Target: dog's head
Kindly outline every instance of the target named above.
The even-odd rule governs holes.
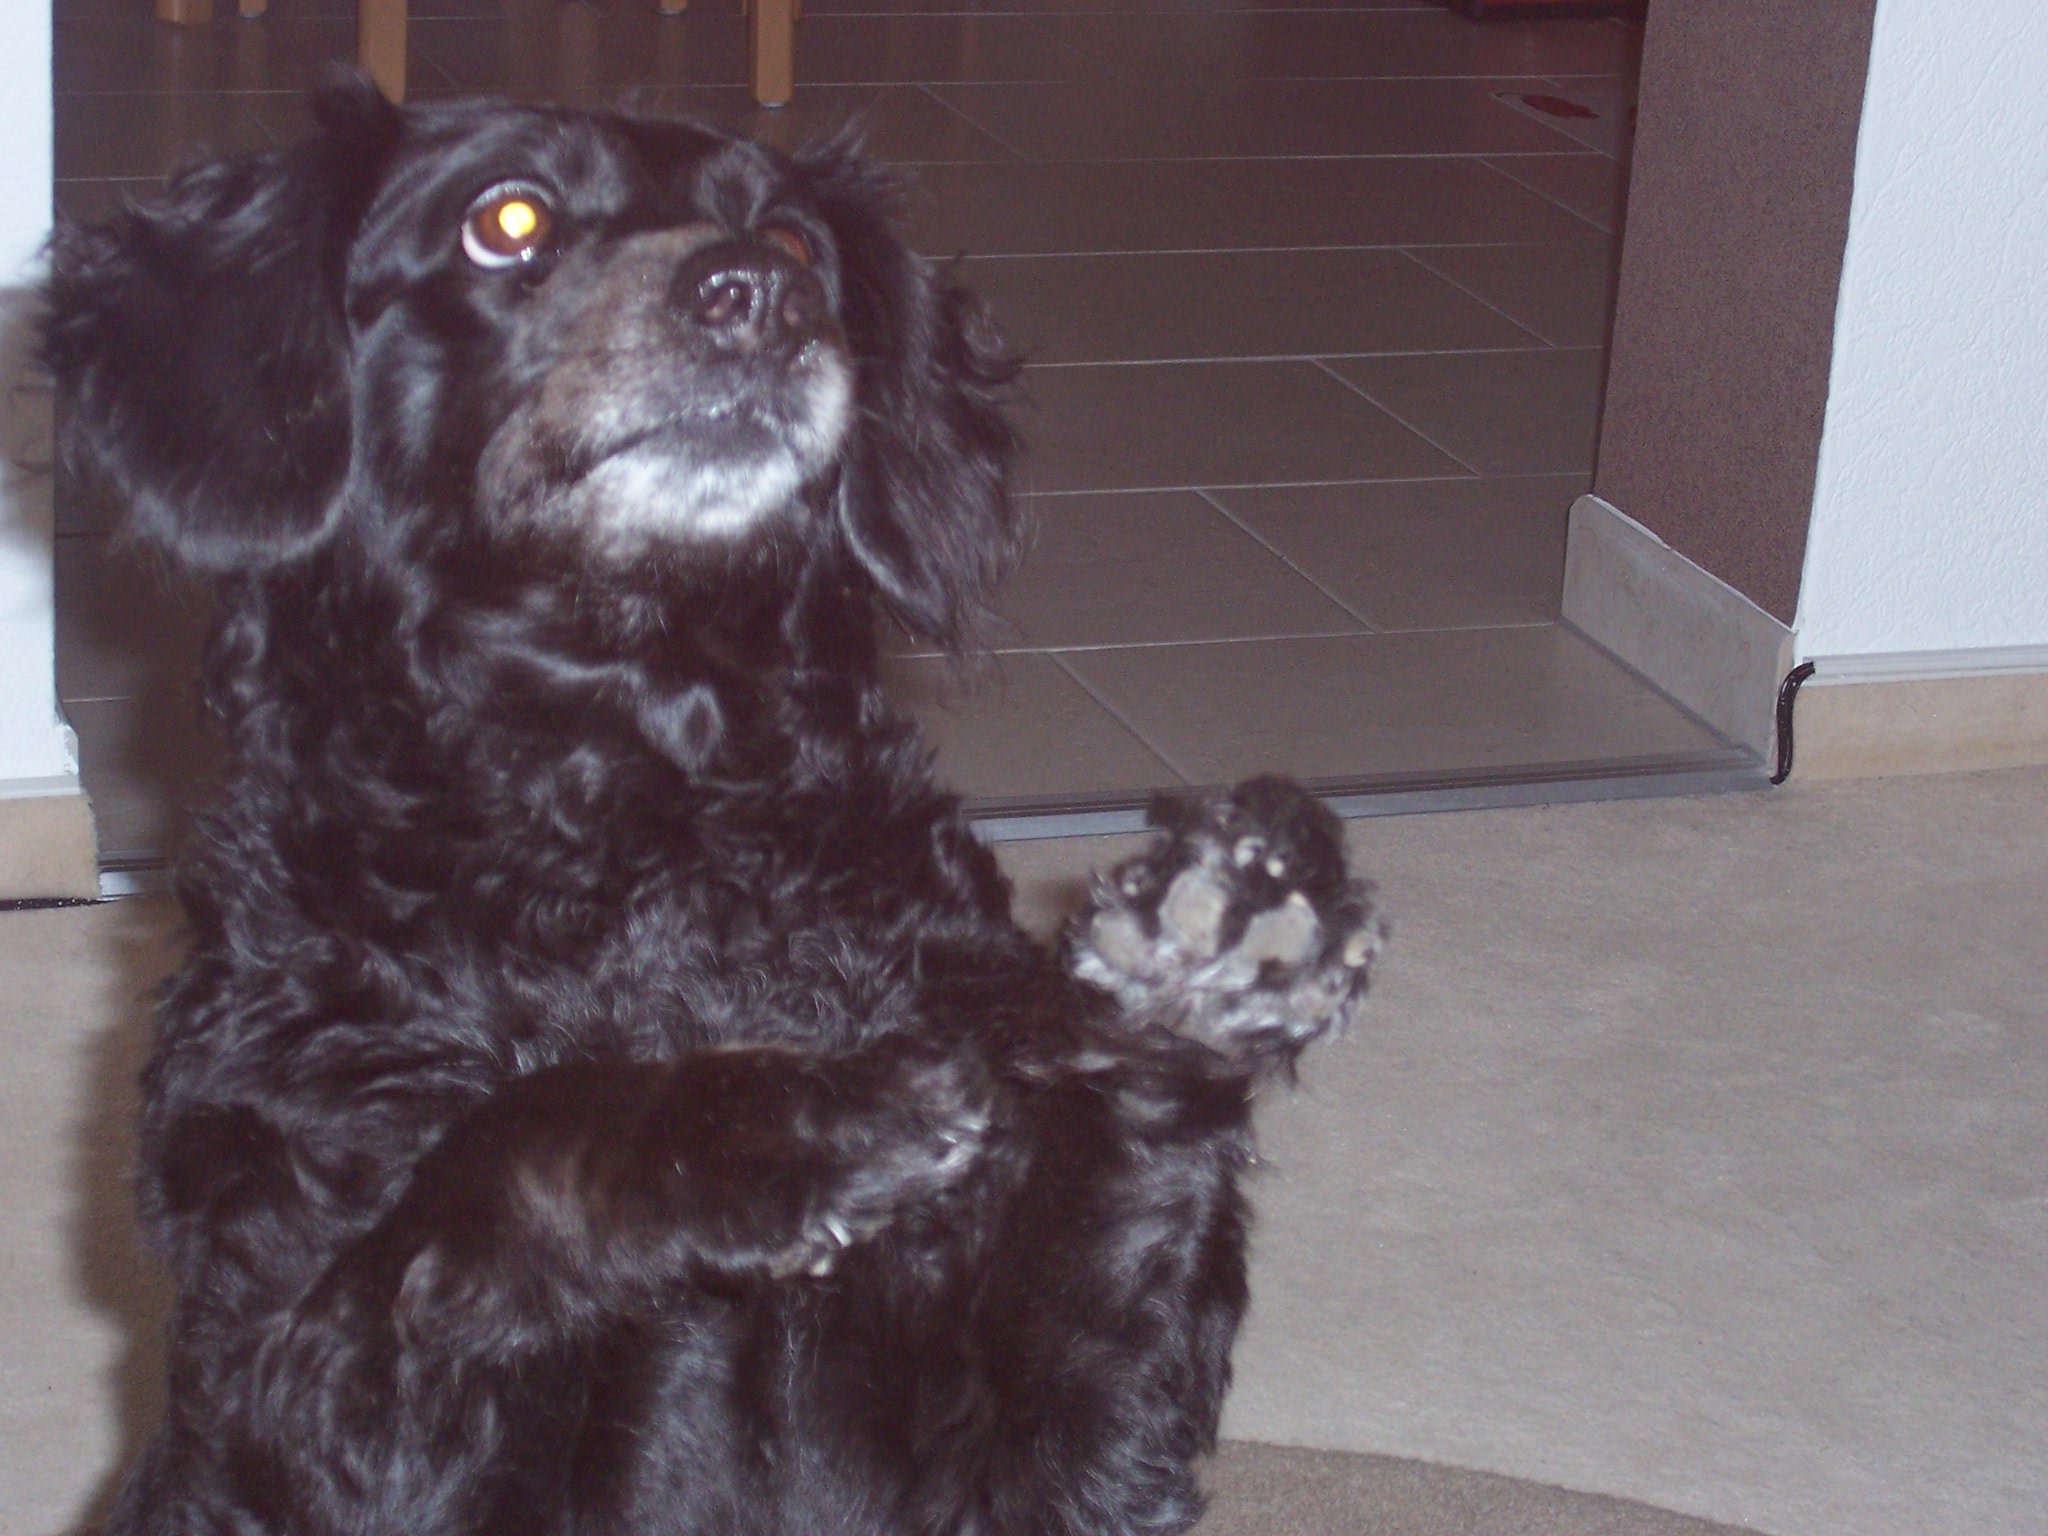
[[[832,542],[910,629],[958,642],[1015,549],[1005,478],[1014,442],[1001,406],[1013,370],[977,302],[890,232],[893,182],[842,141],[791,158],[684,123],[476,103],[398,110],[355,81],[315,97],[316,131],[290,150],[185,172],[157,203],[56,241],[46,348],[64,407],[67,448],[110,478],[137,532],[191,566],[240,576],[291,563],[337,539],[405,550],[537,546],[588,574],[727,555],[753,541]]]

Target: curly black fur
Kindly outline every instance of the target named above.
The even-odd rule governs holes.
[[[147,1090],[140,1189],[146,1229],[176,1280],[167,1420],[117,1502],[117,1533],[1088,1533],[1181,1531],[1199,1512],[1191,1462],[1211,1443],[1245,1293],[1243,1171],[1251,1085],[1346,1011],[1364,981],[1371,922],[1324,811],[1271,780],[1211,809],[1189,804],[1126,883],[1106,971],[1137,1003],[1085,980],[1086,930],[1063,965],[1011,926],[1006,884],[877,685],[877,615],[960,649],[1015,549],[1003,398],[1013,373],[975,301],[889,233],[890,179],[841,142],[790,159],[680,123],[481,104],[395,110],[357,82],[321,94],[316,132],[294,149],[183,173],[157,203],[57,240],[47,341],[70,452],[122,494],[136,534],[217,580],[203,695],[230,762],[179,873],[192,949],[162,1008]],[[464,249],[481,193],[507,184],[541,204],[544,239],[496,264]],[[1174,1001],[1203,963],[1206,987],[1281,997],[1244,1038],[1177,1033]],[[1262,928],[1254,908],[1285,893],[1265,824],[1315,866],[1310,893]],[[1244,896],[1234,866],[1274,887]]]

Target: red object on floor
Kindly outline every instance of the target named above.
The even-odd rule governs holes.
[[[1581,119],[1598,119],[1599,113],[1579,103],[1555,95],[1521,93],[1515,98],[1532,108],[1555,117]]]

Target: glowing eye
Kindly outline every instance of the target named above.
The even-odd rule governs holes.
[[[495,220],[496,228],[508,239],[515,242],[523,241],[537,230],[540,223],[540,215],[534,205],[524,200],[514,200],[498,207]]]
[[[801,265],[808,267],[814,261],[809,243],[799,233],[780,226],[768,226],[759,231],[760,238],[783,249]]]
[[[473,202],[465,219],[462,234],[463,249],[471,261],[482,268],[500,269],[530,261],[548,248],[555,222],[543,193],[527,183],[505,183],[490,189]]]

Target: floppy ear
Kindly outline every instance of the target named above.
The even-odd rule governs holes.
[[[73,463],[104,475],[126,503],[132,529],[191,565],[217,572],[252,568],[299,552],[327,529],[350,455],[351,409],[342,286],[348,247],[400,130],[401,116],[362,79],[325,88],[312,101],[318,128],[290,149],[189,170],[174,178],[161,198],[91,228],[64,228],[53,241],[44,352],[57,384],[65,452]]]
[[[1019,364],[1003,350],[985,306],[944,271],[906,250],[889,227],[900,181],[864,159],[850,140],[838,139],[798,157],[839,249],[843,276],[842,317],[856,370],[854,427],[841,478],[838,512],[846,538],[897,618],[913,632],[955,649],[967,643],[985,614],[985,603],[1016,559],[1020,534],[1009,496],[1009,470],[1017,439],[1004,411]]]

